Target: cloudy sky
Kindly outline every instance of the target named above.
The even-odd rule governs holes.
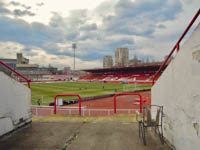
[[[130,59],[136,54],[139,57],[144,59],[148,57],[153,60],[162,60],[164,56],[168,53],[180,36],[200,6],[200,0],[0,0],[0,58],[16,58],[16,52],[23,52],[26,57],[30,59],[31,63],[39,63],[41,67],[50,64],[61,69],[66,66],[73,67],[73,51],[71,47],[72,43],[77,43],[76,58],[76,69],[97,68],[102,67],[103,55],[110,55],[114,56],[114,51],[120,47],[126,47],[130,49]],[[199,18],[195,26],[200,21]]]

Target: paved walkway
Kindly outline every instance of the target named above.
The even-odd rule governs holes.
[[[32,124],[24,128],[22,128],[8,136],[4,136],[4,137],[0,139],[0,149],[3,150],[170,150],[166,144],[163,146],[160,142],[158,137],[152,137],[151,135],[147,135],[147,146],[144,146],[142,140],[138,135],[138,124],[130,120],[123,121],[117,118],[121,117],[115,117],[115,119],[110,119],[92,120],[92,118],[72,117],[65,120],[60,117],[56,118],[53,116],[50,118],[46,118],[34,119]]]

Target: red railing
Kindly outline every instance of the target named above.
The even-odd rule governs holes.
[[[114,97],[114,113],[116,113],[117,106],[116,103],[116,98],[119,96],[129,95],[133,95],[134,97],[134,95],[139,96],[140,100],[139,99],[140,105],[140,113],[142,113],[142,104],[143,106],[142,98],[141,94],[137,93],[118,93],[120,94],[115,94]]]
[[[3,62],[1,60],[0,63],[1,64],[5,67],[11,71],[15,73],[19,76],[25,80],[26,80],[27,83],[29,88],[30,88],[30,80],[26,77],[25,77],[19,73],[17,72],[12,68]]]
[[[168,60],[169,60],[176,49],[177,49],[177,53],[178,52],[180,47],[180,43],[191,27],[200,14],[200,9],[199,9],[193,18],[190,23],[187,27],[184,32],[179,39],[175,45],[166,59],[160,67],[159,69],[155,74],[153,78],[153,80],[152,84],[154,85],[156,79],[161,73],[161,72],[167,64]]]
[[[64,96],[77,96],[79,99],[79,114],[81,117],[81,99],[80,95],[76,94],[59,94],[55,96],[54,99],[54,114],[56,114],[56,103],[57,97]]]

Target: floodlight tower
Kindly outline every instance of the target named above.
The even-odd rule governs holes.
[[[73,42],[72,47],[74,50],[74,72],[75,70],[75,50],[77,47],[75,42],[74,44]]]

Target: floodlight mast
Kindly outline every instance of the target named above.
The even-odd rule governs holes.
[[[72,47],[74,50],[74,72],[75,70],[75,50],[77,46],[76,47],[76,43],[74,43],[73,42]]]

